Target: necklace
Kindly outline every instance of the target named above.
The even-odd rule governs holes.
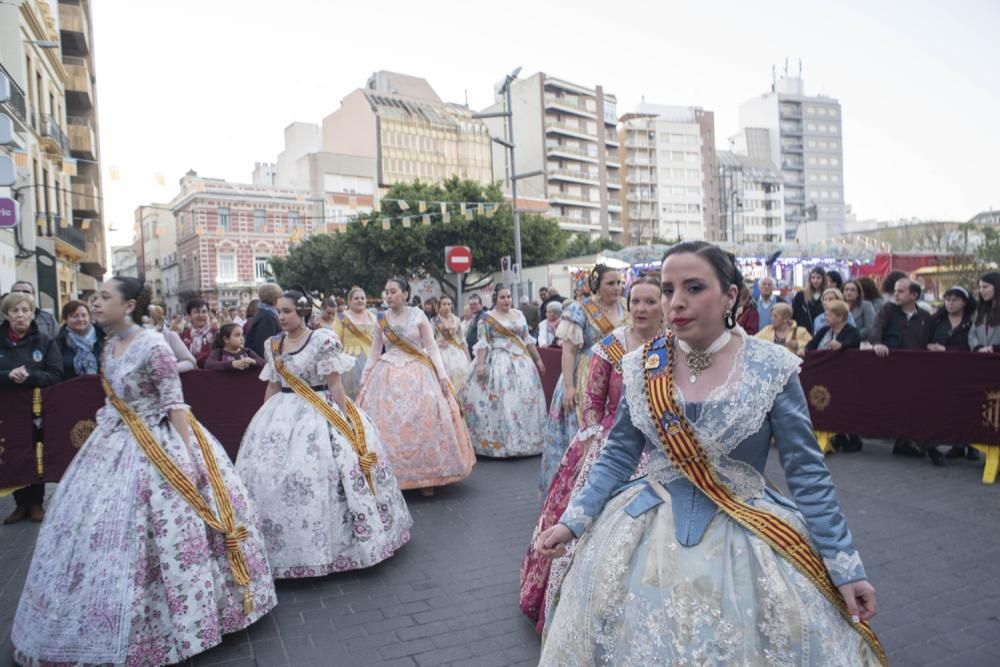
[[[690,377],[689,381],[692,385],[697,381],[697,377],[702,373],[709,368],[712,362],[713,355],[724,347],[731,340],[732,334],[728,331],[724,331],[707,349],[700,349],[694,348],[683,340],[678,339],[677,343],[685,355],[685,360],[690,372]]]
[[[286,334],[286,339],[290,344],[294,344],[303,339],[308,333],[308,329],[304,329],[302,333],[298,337],[294,338]]]

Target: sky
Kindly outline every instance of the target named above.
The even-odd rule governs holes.
[[[319,122],[377,69],[425,77],[443,99],[481,109],[492,102],[494,83],[519,65],[524,76],[539,71],[580,84],[598,85],[617,96],[619,116],[642,102],[697,106],[714,112],[718,143],[738,131],[738,105],[769,90],[773,65],[797,74],[800,59],[807,94],[832,95],[842,104],[845,198],[860,219],[895,220],[904,217],[963,220],[999,204],[1000,92],[995,77],[1000,55],[995,39],[1000,23],[998,0],[783,2],[637,0],[556,2],[548,0],[465,1],[175,0],[95,0],[93,17],[106,220],[112,225],[111,246],[131,242],[133,213],[138,204],[170,201],[184,172],[249,183],[255,161],[274,161],[283,146],[283,129],[293,121]]]

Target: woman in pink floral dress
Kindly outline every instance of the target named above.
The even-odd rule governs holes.
[[[580,430],[565,453],[551,484],[527,552],[522,562],[520,607],[523,613],[537,623],[536,628],[541,633],[545,622],[545,607],[554,583],[560,582],[569,562],[569,555],[553,561],[543,557],[534,549],[535,537],[557,522],[572,498],[585,485],[590,469],[599,457],[611,428],[622,392],[621,358],[626,353],[640,347],[647,341],[661,334],[662,327],[661,292],[658,278],[647,276],[638,279],[631,287],[627,304],[633,325],[616,328],[613,333],[594,345],[584,402],[583,419]],[[644,474],[645,460],[638,467],[637,475]]]
[[[219,507],[231,509],[234,529],[228,536],[212,529],[150,457],[111,401],[98,411],[96,427],[63,476],[40,531],[12,631],[15,661],[23,665],[165,665],[179,662],[219,644],[224,634],[245,629],[276,605],[276,596],[254,506],[220,443],[201,427],[215,466],[208,465],[188,417],[174,356],[162,336],[137,324],[148,305],[148,291],[134,278],[116,278],[103,283],[95,304],[95,315],[106,331],[115,333],[106,341],[103,369],[112,391],[144,427],[158,450],[189,480],[215,517],[224,516]],[[237,584],[237,568],[230,565],[227,541],[241,553],[249,585]],[[218,503],[209,477],[217,469],[229,502]]]

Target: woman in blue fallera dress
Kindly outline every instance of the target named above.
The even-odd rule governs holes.
[[[627,311],[621,297],[621,277],[615,269],[599,263],[590,273],[587,286],[591,295],[578,302],[573,302],[564,308],[556,334],[562,345],[562,372],[552,397],[544,437],[540,489],[544,496],[570,443],[577,433],[582,415],[583,399],[589,379],[589,371],[594,345],[627,321]]]
[[[756,340],[735,327],[735,302],[742,279],[731,257],[704,241],[676,245],[668,254],[662,269],[664,311],[672,333],[623,358],[624,392],[609,439],[582,492],[574,498],[558,524],[539,535],[535,548],[552,557],[573,537],[580,537],[572,564],[550,609],[540,665],[724,664],[729,665],[884,665],[885,654],[866,622],[876,614],[877,604],[812,430],[806,401],[798,377],[799,359],[784,348]],[[788,499],[766,487],[763,471],[773,436],[792,496]],[[649,453],[648,478],[628,483],[643,450]]]

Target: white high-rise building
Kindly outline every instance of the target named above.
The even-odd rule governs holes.
[[[801,71],[799,76],[785,75],[775,79],[770,92],[743,103],[739,111],[740,132],[750,129],[767,129],[769,137],[769,158],[781,171],[784,179],[785,211],[785,240],[815,241],[843,234],[845,226],[845,204],[843,182],[842,116],[840,103],[830,96],[806,96]],[[748,151],[751,157],[759,157]]]
[[[635,112],[622,116],[619,129],[623,145],[625,166],[623,180],[626,202],[624,213],[627,242],[637,244],[653,238],[691,240],[718,239],[718,196],[713,113],[694,107],[656,105],[643,103],[637,106]]]

